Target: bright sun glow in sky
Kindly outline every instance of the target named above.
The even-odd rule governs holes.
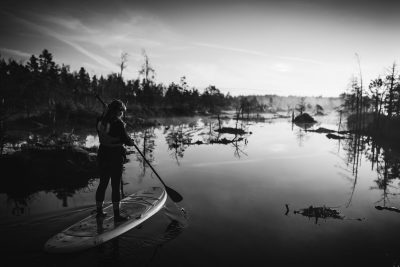
[[[385,75],[385,69],[400,58],[400,3],[388,1],[301,0],[271,1],[146,1],[151,3],[136,3],[132,1],[32,1],[26,2],[14,0],[0,4],[0,52],[3,57],[25,60],[32,54],[38,55],[46,47],[53,55],[57,63],[70,65],[72,70],[77,70],[83,65],[91,75],[105,75],[119,71],[117,66],[121,52],[128,52],[128,66],[124,75],[125,79],[137,78],[139,69],[143,62],[141,51],[145,49],[156,72],[156,81],[166,84],[179,81],[181,76],[186,76],[188,84],[201,90],[210,85],[214,85],[225,93],[229,92],[233,95],[244,94],[263,94],[323,96],[337,96],[347,88],[350,78],[359,72],[355,53],[359,54],[363,77],[366,84],[373,78]]]

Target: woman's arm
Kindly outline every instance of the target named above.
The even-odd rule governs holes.
[[[126,130],[125,125],[125,124],[122,120],[118,120],[117,125],[120,138],[121,142],[126,145],[131,146],[135,145],[133,140],[129,135]]]

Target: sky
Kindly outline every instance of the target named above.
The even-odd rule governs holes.
[[[225,93],[233,95],[264,94],[318,96],[337,96],[346,90],[352,77],[361,74],[366,85],[373,79],[383,75],[394,62],[400,62],[400,1],[324,0],[236,1],[232,0],[196,1],[184,0],[154,1],[99,1],[81,0],[57,1],[38,0],[34,1],[4,0],[0,3],[0,55],[5,58],[12,58],[24,62],[33,54],[38,55],[46,48],[53,54],[56,63],[69,65],[73,71],[83,67],[92,75],[106,75],[118,71],[121,53],[128,53],[127,67],[124,71],[123,79],[137,79],[144,60],[143,51],[145,51],[156,74],[156,82],[166,84],[179,82],[184,75],[189,86],[202,90],[212,84]]]

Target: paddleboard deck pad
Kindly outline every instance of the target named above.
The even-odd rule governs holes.
[[[124,233],[145,221],[159,211],[164,205],[167,199],[167,195],[164,188],[156,187],[152,187],[147,189],[141,190],[121,200],[120,210],[122,215],[128,216],[129,220],[121,223],[115,223],[114,218],[112,204],[104,208],[107,215],[101,218],[96,218],[96,213],[90,216],[69,227],[48,240],[44,247],[44,251],[52,253],[69,253],[84,250],[101,244]]]

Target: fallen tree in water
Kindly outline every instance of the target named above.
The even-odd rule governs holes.
[[[399,209],[395,207],[391,207],[379,206],[379,205],[374,207],[379,210],[384,210],[393,211],[399,213],[400,213],[400,209]]]
[[[247,133],[247,131],[246,133],[243,129],[237,128],[227,127],[224,127],[220,128],[215,130],[215,131],[222,134],[225,133],[230,134],[234,134],[243,135]]]
[[[335,219],[341,219],[339,220],[348,219],[362,221],[363,219],[358,218],[354,219],[348,218],[342,214],[337,210],[334,208],[323,206],[317,207],[313,207],[312,205],[307,208],[302,209],[293,211],[294,214],[300,214],[309,218],[315,218],[315,223],[317,224],[319,219],[326,219],[330,218]],[[285,215],[289,214],[289,205],[285,203],[286,211]]]
[[[334,133],[337,131],[329,129],[322,127],[317,128],[319,129],[314,130],[310,129],[312,130],[308,130],[309,132],[324,133]]]
[[[205,143],[205,142],[199,140],[195,142],[184,142],[181,144],[186,145],[195,145],[212,144],[227,144],[239,142],[244,140],[244,139],[240,137],[241,138],[235,138],[231,140],[225,138],[219,139],[214,139],[209,141],[209,143]]]
[[[348,139],[348,137],[341,135],[337,135],[340,134],[348,134],[352,132],[348,131],[337,131],[321,127],[317,128],[319,129],[313,130],[308,130],[309,132],[322,133],[326,133],[326,137],[329,139],[337,139],[335,140],[342,139]],[[339,134],[334,134],[337,133]]]
[[[337,139],[335,140],[342,139],[346,139],[348,138],[344,136],[340,136],[335,134],[330,133],[325,136],[329,139]]]

